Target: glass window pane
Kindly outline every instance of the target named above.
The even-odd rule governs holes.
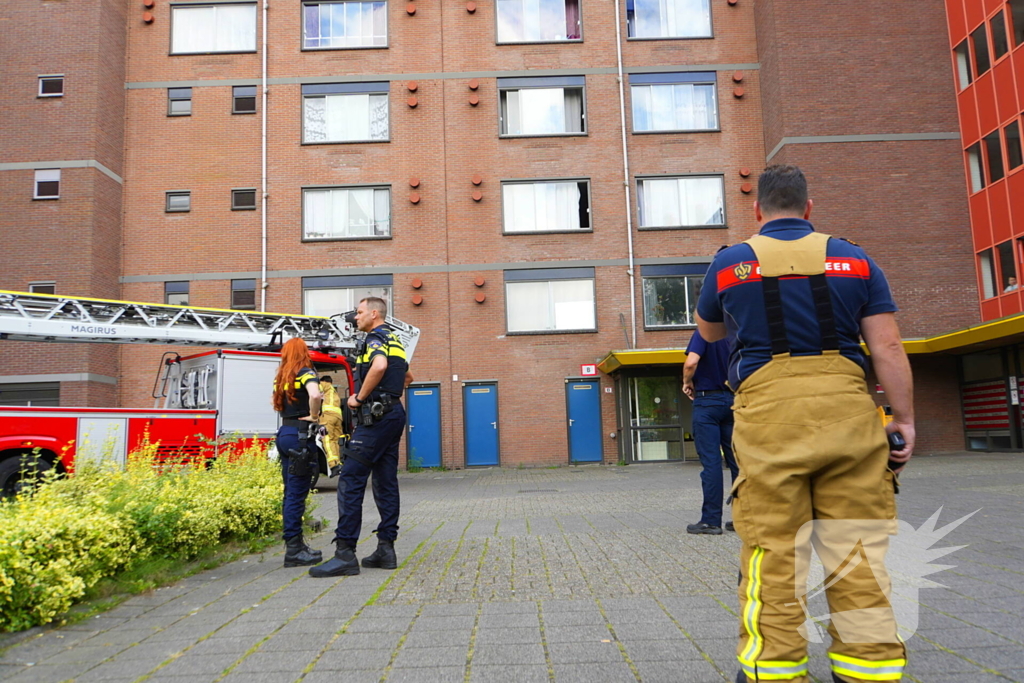
[[[176,194],[167,194],[166,205],[166,211],[186,211],[190,210],[190,193],[178,193]]]
[[[373,235],[378,236],[390,236],[390,189],[373,189],[374,205],[374,224]]]
[[[1009,0],[1011,12],[1011,32],[1014,38],[1014,45],[1017,46],[1024,44],[1024,0]]]
[[[553,311],[551,307],[549,286],[549,282],[511,282],[506,284],[506,297],[508,332],[525,331],[541,331],[554,329]]]
[[[979,269],[982,281],[983,291],[983,298],[987,299],[996,295],[996,287],[995,266],[991,249],[987,249],[979,254]]]
[[[225,4],[216,6],[216,43],[212,51],[222,52],[241,51],[252,51],[256,49],[256,5],[239,5]]]
[[[585,213],[582,203],[586,190],[585,182],[568,181],[563,182],[513,183],[503,184],[503,203],[506,232],[553,231],[570,231],[585,227],[590,223],[580,223]]]
[[[999,270],[1001,277],[1001,291],[1006,292],[1015,291],[1018,287],[1017,276],[1012,241],[1007,241],[997,246],[996,250],[998,255],[999,263]]]
[[[63,95],[63,78],[40,78],[40,95]]]
[[[1001,10],[990,21],[994,58],[998,60],[1009,51],[1009,43],[1006,28],[1006,23],[1004,18],[1004,14]]]
[[[685,212],[682,224],[687,226],[718,225],[724,224],[723,196],[723,181],[719,178],[685,178],[680,180],[680,195],[683,199],[682,204]]]
[[[971,67],[969,46],[966,40],[958,45],[955,49],[956,64],[959,89],[962,90],[968,86],[973,80],[973,72]]]
[[[189,304],[189,293],[167,293],[165,303],[169,305],[188,306]]]
[[[976,143],[967,150],[969,176],[970,176],[970,184],[972,192],[977,192],[984,188],[985,184],[981,161],[981,156],[980,143]]]
[[[651,114],[652,104],[651,86],[631,86],[631,92],[633,119],[633,131],[645,131],[653,129],[653,122]]]
[[[648,327],[692,325],[689,314],[687,285],[685,277],[665,277],[663,278],[643,278],[644,306],[644,324]]]
[[[641,227],[662,227],[682,225],[682,217],[680,211],[679,183],[677,178],[668,179],[647,179],[641,181],[643,188],[642,194],[644,203],[643,207]]]
[[[999,180],[1004,176],[1004,170],[999,130],[997,129],[984,138],[989,172],[989,183]]]
[[[1000,378],[1004,376],[1002,357],[999,351],[989,351],[980,353],[968,354],[961,356],[964,381],[969,382]]]
[[[975,62],[977,69],[976,73],[979,77],[990,69],[990,61],[985,24],[983,24],[971,33],[971,38],[974,49]]]
[[[303,24],[304,30],[304,47],[309,48],[315,48],[321,46],[319,25],[321,9],[319,5],[304,5],[304,20]]]
[[[189,98],[184,100],[170,100],[170,115],[190,115],[192,102]]]
[[[256,190],[237,190],[232,192],[232,208],[239,209],[254,209],[256,206]]]
[[[640,427],[679,425],[681,421],[681,410],[680,399],[681,393],[680,378],[671,376],[656,376],[652,377],[634,377],[632,383],[631,427]]]
[[[390,316],[393,312],[391,310],[391,286],[381,287],[359,287],[324,289],[303,289],[303,313],[307,315],[328,317],[332,315],[354,310],[361,299],[369,297],[378,297],[384,299],[388,304]]]
[[[554,315],[555,329],[564,330],[586,330],[595,328],[594,280],[559,280],[551,282],[552,300]]]
[[[683,443],[681,437],[681,430],[677,428],[669,428],[667,429],[642,429],[633,431],[634,447],[634,460],[639,461],[655,461],[678,460],[683,459]]]
[[[1009,168],[1013,169],[1019,166],[1023,163],[1020,129],[1018,121],[1015,121],[1004,129],[1006,144],[1007,159]]]
[[[565,133],[565,96],[563,88],[538,88],[519,90],[521,133],[529,135]]]

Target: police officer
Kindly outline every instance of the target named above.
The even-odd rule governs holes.
[[[718,253],[709,269],[698,305],[698,326],[705,339],[712,342],[733,333],[737,339],[730,359],[729,382],[736,389],[734,445],[741,472],[732,489],[733,519],[741,541],[739,681],[808,681],[806,619],[804,563],[809,555],[807,529],[825,566],[832,641],[828,651],[834,682],[900,681],[907,659],[887,594],[891,584],[883,562],[889,534],[895,532],[894,470],[899,471],[912,454],[915,438],[911,373],[894,316],[895,306],[884,274],[862,249],[852,243],[815,232],[809,220],[812,207],[803,173],[795,166],[771,166],[759,178],[755,215],[761,234]],[[907,446],[891,452],[865,383],[865,359],[859,347],[860,335],[867,342],[875,372],[893,408],[893,421],[885,430],[902,432]],[[839,538],[815,530],[846,519],[868,531]],[[850,545],[849,552],[834,552],[842,541]]]
[[[319,381],[319,387],[322,398],[321,414],[319,422],[322,428],[322,439],[328,468],[329,476],[334,477],[340,473],[341,461],[339,450],[339,441],[343,435],[341,400],[333,384],[332,378],[328,375],[323,375]]]
[[[733,482],[739,473],[732,451],[733,417],[731,407],[733,394],[726,384],[730,343],[727,338],[708,344],[696,330],[691,337],[683,370],[683,391],[693,401],[692,424],[694,441],[702,467],[701,478],[703,498],[701,518],[699,522],[687,525],[687,533],[722,535],[723,477],[723,457],[731,472]],[[733,522],[726,522],[725,529],[734,531]]]
[[[298,337],[286,341],[281,350],[281,360],[276,374],[273,395],[273,405],[283,419],[275,440],[281,465],[284,488],[283,507],[283,537],[286,542],[285,567],[316,565],[322,561],[322,552],[310,549],[303,540],[302,527],[306,499],[317,474],[316,468],[310,466],[311,460],[308,449],[313,445],[308,432],[320,416],[321,396],[306,342]]]
[[[347,406],[358,414],[357,426],[346,446],[338,492],[339,518],[335,536],[336,550],[334,558],[310,571],[310,576],[323,577],[359,574],[360,569],[354,551],[361,529],[363,500],[368,477],[373,474],[373,494],[381,520],[376,530],[378,545],[376,552],[362,559],[362,566],[392,569],[398,567],[394,544],[397,537],[400,501],[397,474],[399,444],[407,416],[399,398],[411,380],[405,350],[400,340],[385,324],[387,303],[376,297],[367,297],[359,303],[355,317],[356,327],[367,334],[358,352],[356,393],[349,397]]]

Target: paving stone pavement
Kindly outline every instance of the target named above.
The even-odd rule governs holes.
[[[674,463],[615,467],[593,466],[538,470],[468,470],[401,474],[403,509],[398,571],[365,570],[357,577],[311,579],[304,568],[283,569],[283,548],[248,557],[130,600],[102,615],[74,625],[0,639],[0,679],[5,683],[54,682],[161,683],[482,682],[732,682],[735,675],[737,536],[691,536],[684,526],[699,519],[699,465]],[[945,587],[921,589],[918,633],[908,640],[910,659],[905,680],[921,683],[974,683],[1024,680],[1024,466],[1024,455],[961,454],[916,459],[903,477],[899,517],[917,528],[942,505],[940,525],[981,510],[935,546],[968,545],[939,561],[955,567],[930,576]],[[830,681],[824,645],[810,644],[812,680]],[[368,499],[360,556],[372,551],[376,511]],[[320,515],[335,518],[334,492],[321,493]],[[329,556],[331,532],[310,539]]]

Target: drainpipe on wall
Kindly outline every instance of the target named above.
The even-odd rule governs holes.
[[[625,108],[623,64],[622,55],[620,0],[615,0],[615,18],[617,62],[617,77],[619,89],[620,119],[624,176],[624,180],[628,254],[628,264],[627,273],[629,280],[631,318],[632,348],[636,348],[637,340],[637,331],[634,254],[632,232],[630,177],[627,146],[627,138]]]
[[[261,114],[261,273],[260,296],[260,311],[266,311],[267,268],[267,201],[268,197],[267,178],[267,96],[268,92],[267,77],[268,19],[269,0],[264,0],[262,12],[262,85]]]

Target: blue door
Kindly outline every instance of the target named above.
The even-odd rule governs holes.
[[[495,466],[499,464],[498,414],[497,388],[495,383],[464,384],[463,391],[466,466]]]
[[[406,403],[408,416],[407,461],[410,465],[422,467],[441,467],[440,396],[440,386],[419,386],[413,385],[406,391]]]
[[[600,385],[598,380],[566,380],[569,446],[570,450],[570,462],[600,462],[603,456],[601,427],[600,402]]]

